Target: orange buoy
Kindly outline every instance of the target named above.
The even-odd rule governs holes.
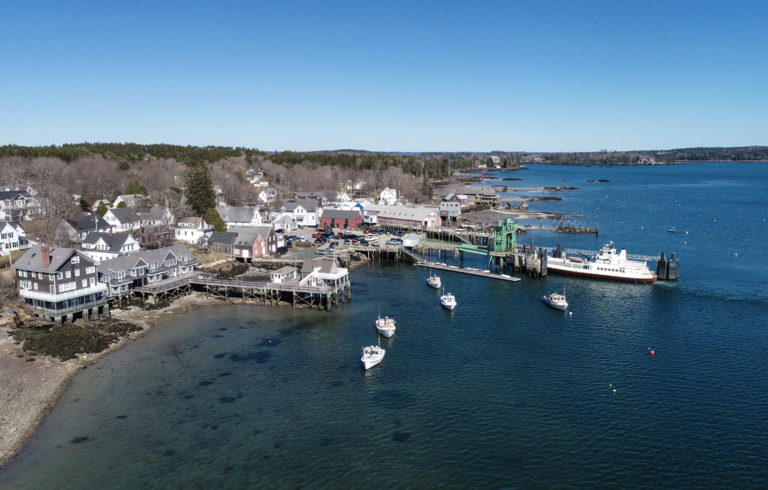
[[[652,357],[655,355],[655,351],[654,350],[650,350],[650,353]]]

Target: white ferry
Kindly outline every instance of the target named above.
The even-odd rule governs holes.
[[[656,274],[649,269],[644,261],[628,260],[625,248],[618,252],[615,247],[613,241],[609,241],[594,257],[586,258],[567,256],[563,251],[560,257],[547,257],[547,270],[551,272],[583,277],[631,282],[652,283],[657,280]]]

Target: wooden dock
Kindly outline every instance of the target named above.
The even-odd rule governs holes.
[[[442,263],[428,262],[419,262],[414,264],[415,266],[464,274],[511,282],[517,282],[521,280],[520,278],[511,276],[504,274],[496,274],[487,269],[487,271],[476,269],[461,268],[454,266],[450,266]]]

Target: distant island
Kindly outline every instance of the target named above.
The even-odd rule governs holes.
[[[724,147],[706,147],[654,150],[571,152],[523,152],[501,151],[477,152],[378,152],[348,149],[306,152],[268,152],[253,148],[214,146],[187,146],[163,144],[110,143],[83,143],[37,146],[0,145],[0,157],[23,157],[28,158],[47,157],[58,158],[66,162],[71,162],[84,157],[95,156],[121,161],[127,164],[152,159],[172,159],[184,163],[201,161],[211,163],[229,158],[245,157],[249,161],[265,159],[288,167],[308,162],[319,165],[336,166],[363,170],[384,169],[395,166],[412,173],[418,167],[434,178],[448,176],[452,169],[470,168],[489,160],[505,168],[515,167],[525,163],[568,165],[623,165],[672,164],[689,161],[768,161],[768,146]]]

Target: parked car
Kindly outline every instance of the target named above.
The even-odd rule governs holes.
[[[319,238],[323,236],[324,235],[320,232],[317,232],[312,234],[312,238]]]
[[[389,245],[401,245],[403,242],[403,240],[398,238],[391,238],[386,242],[388,246]]]
[[[286,253],[287,251],[287,249],[284,245],[283,247],[279,247],[275,250],[278,255],[282,255]]]

